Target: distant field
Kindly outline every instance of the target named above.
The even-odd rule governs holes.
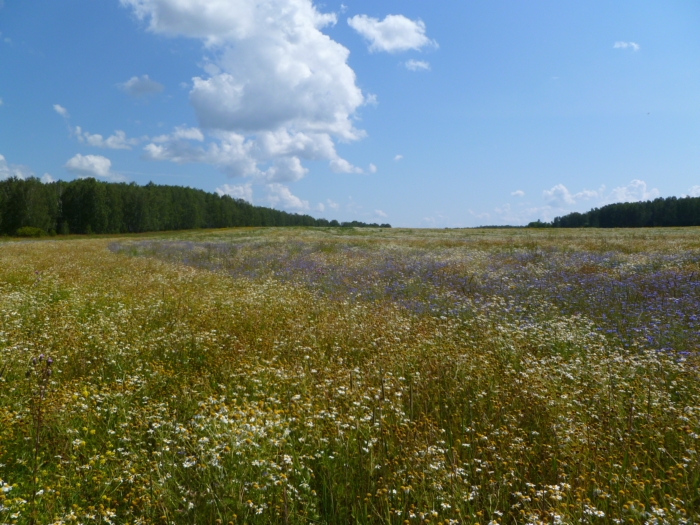
[[[700,523],[700,229],[576,230],[461,230],[246,228],[102,238],[0,242],[0,523],[225,524],[415,524]]]

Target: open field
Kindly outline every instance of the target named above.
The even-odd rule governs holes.
[[[121,237],[0,243],[0,523],[299,524],[700,523],[700,229],[608,230],[545,230],[255,229],[249,228]]]

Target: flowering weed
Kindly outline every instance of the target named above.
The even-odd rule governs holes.
[[[243,229],[111,240],[38,241],[0,244],[0,523],[242,523],[416,523],[699,523],[700,376],[698,369],[700,244],[696,230],[574,232],[297,229]]]

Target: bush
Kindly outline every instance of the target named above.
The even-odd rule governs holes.
[[[15,236],[22,237],[41,237],[46,235],[45,231],[39,228],[26,226],[18,229]]]

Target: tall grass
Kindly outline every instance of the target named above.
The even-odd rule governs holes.
[[[639,232],[417,231],[268,230],[245,229],[135,240],[40,241],[0,245],[0,523],[328,523],[651,523],[700,523],[698,320],[700,253],[698,229]]]

